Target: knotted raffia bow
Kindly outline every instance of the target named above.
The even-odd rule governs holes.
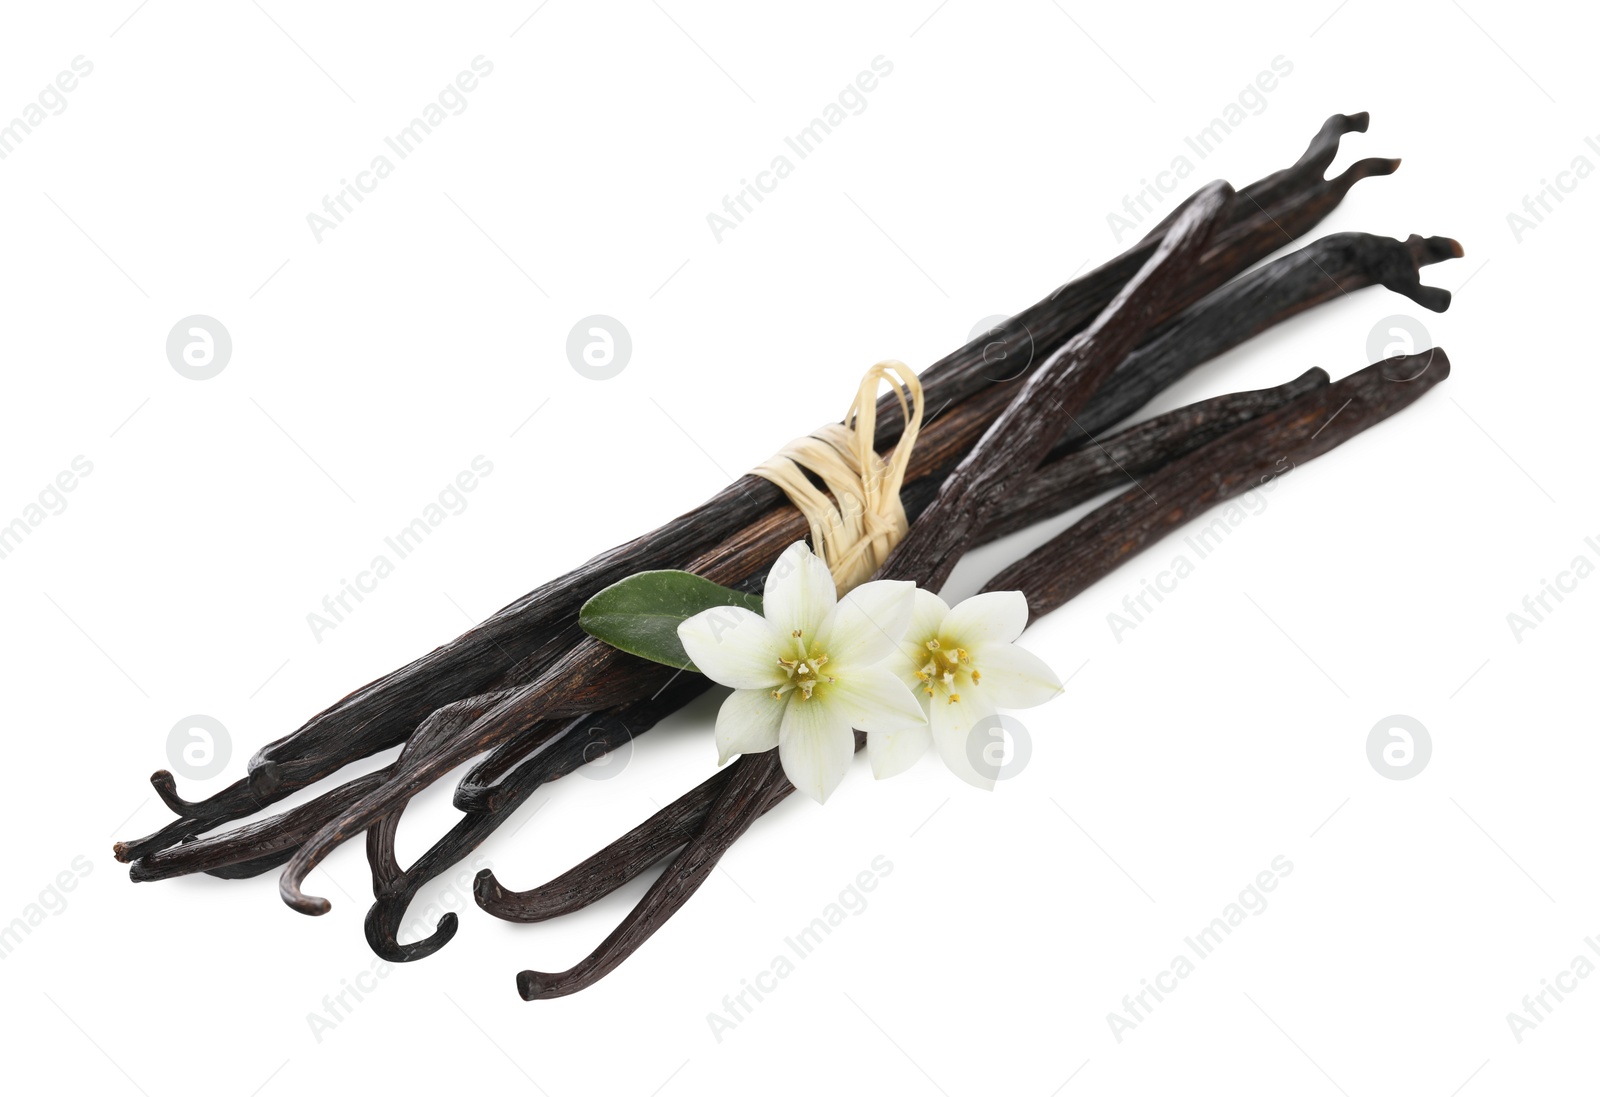
[[[914,372],[902,362],[887,359],[870,368],[863,377],[854,402],[843,423],[831,423],[788,444],[775,455],[751,471],[780,487],[808,522],[814,550],[827,564],[841,595],[873,575],[909,528],[899,493],[924,414],[923,390]],[[874,448],[878,387],[882,380],[890,381],[907,425],[886,460]],[[819,490],[805,473],[810,472],[822,480],[828,491]]]

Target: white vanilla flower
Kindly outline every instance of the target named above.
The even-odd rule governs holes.
[[[1056,674],[1039,658],[1013,644],[1028,622],[1027,601],[1019,591],[990,592],[969,598],[952,609],[939,596],[918,587],[911,622],[905,633],[895,665],[904,680],[916,693],[929,717],[926,729],[908,729],[869,739],[868,749],[875,777],[884,778],[904,771],[925,753],[930,738],[947,766],[967,782],[986,789],[994,786],[993,766],[979,765],[984,744],[973,742],[974,728],[996,716],[999,709],[1033,708],[1057,696],[1063,688]]]
[[[798,789],[822,803],[844,777],[854,752],[853,728],[867,732],[869,740],[927,725],[917,699],[884,660],[898,653],[901,638],[912,616],[915,587],[911,582],[879,581],[864,583],[839,600],[829,569],[800,541],[786,549],[769,574],[763,595],[763,616],[739,607],[720,607],[699,613],[679,624],[678,635],[690,659],[708,678],[735,689],[719,710],[715,733],[721,764],[734,755],[778,748],[784,772]]]

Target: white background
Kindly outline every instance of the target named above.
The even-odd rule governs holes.
[[[0,119],[13,117],[80,54],[94,70],[0,165],[7,373],[0,521],[15,519],[79,454],[94,470],[0,567],[7,719],[1,924],[21,915],[80,856],[89,874],[0,964],[7,1072],[71,1092],[193,1094],[479,1087],[498,1092],[1064,1092],[1528,1093],[1589,1082],[1600,978],[1587,979],[1519,1042],[1506,1019],[1600,935],[1592,668],[1600,580],[1586,580],[1519,643],[1506,618],[1600,534],[1592,493],[1593,249],[1600,181],[1585,179],[1520,243],[1506,217],[1581,154],[1597,165],[1593,31],[1573,10],[1486,2],[1136,5],[1113,11],[1077,2],[713,5],[686,0],[357,6],[129,1],[8,8],[0,41]],[[131,885],[108,848],[169,818],[146,784],[179,718],[209,713],[230,731],[227,770],[179,789],[199,797],[240,776],[249,753],[361,684],[445,641],[527,589],[697,504],[790,437],[840,415],[864,366],[891,355],[921,367],[1120,248],[1106,219],[1281,55],[1293,71],[1187,180],[1245,183],[1292,162],[1329,113],[1369,110],[1371,132],[1347,138],[1334,171],[1361,155],[1403,156],[1399,174],[1361,183],[1320,230],[1453,235],[1467,255],[1423,275],[1458,294],[1441,317],[1373,288],[1322,307],[1195,373],[1156,406],[1367,364],[1368,333],[1392,314],[1420,316],[1456,372],[1412,409],[1295,474],[1137,629],[1114,640],[1105,616],[1182,549],[1176,536],[1034,627],[1023,641],[1071,679],[1066,698],[1028,714],[1032,762],[991,795],[960,785],[932,759],[895,781],[875,784],[862,758],[826,808],[793,798],[756,827],[676,919],[608,979],[577,997],[523,1004],[514,972],[568,967],[597,943],[644,890],[643,881],[584,913],[537,927],[502,925],[467,903],[458,938],[433,958],[395,971],[319,1040],[307,1018],[370,965],[361,842],[343,847],[309,882],[335,909],[310,920],[278,902],[275,877]],[[702,778],[713,766],[709,698],[648,736],[613,781],[566,780],[539,792],[479,854],[512,887],[543,882]],[[880,54],[894,72],[739,228],[716,241],[705,219]],[[494,470],[415,555],[319,642],[306,619],[479,454]],[[1269,902],[1119,1043],[1106,1020],[1279,854],[1294,865]],[[480,54],[493,74],[336,229],[317,242],[305,219]],[[868,902],[720,1041],[707,1020],[880,854],[894,866]],[[595,383],[567,364],[567,331],[594,312],[620,318],[635,348],[620,377]],[[220,377],[190,382],[167,364],[167,331],[197,312],[224,322],[235,348]],[[1417,778],[1388,780],[1367,761],[1368,731],[1397,712],[1429,728],[1434,756]],[[413,858],[455,819],[444,781],[406,815],[399,852]],[[967,594],[1043,535],[1029,533],[968,558],[948,593]],[[422,897],[460,908],[447,877]]]

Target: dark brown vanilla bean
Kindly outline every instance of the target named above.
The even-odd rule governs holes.
[[[655,698],[616,710],[594,713],[570,722],[571,732],[549,747],[530,754],[521,742],[508,743],[490,753],[459,782],[452,801],[457,810],[470,814],[508,813],[538,786],[599,758],[651,729],[660,720],[703,693],[711,684],[702,675],[685,673]]]
[[[504,920],[527,923],[547,920],[578,910],[613,892],[686,844],[701,828],[731,776],[732,768],[724,768],[593,855],[539,887],[521,892],[506,891],[490,868],[479,871],[474,882],[475,899],[482,909]]]
[[[1322,178],[1337,154],[1343,134],[1365,131],[1370,117],[1364,113],[1330,116],[1296,164],[1256,181],[1234,194],[1220,214],[1218,232],[1201,259],[1188,274],[1192,299],[1205,295],[1320,223],[1360,179],[1394,173],[1400,161],[1375,158],[1358,161],[1332,180]],[[1016,369],[998,370],[987,349],[999,341],[1009,347],[1031,346],[1040,360],[1093,321],[1150,258],[1167,229],[1200,195],[1191,195],[1136,246],[1072,282],[919,374],[931,409],[965,398],[998,381],[1016,380]],[[898,403],[887,395],[879,404],[877,445],[883,449],[896,439],[903,424]]]
[[[1445,307],[1449,294],[1419,283],[1418,266],[1460,253],[1453,241],[1413,237],[1404,244],[1388,238],[1353,233],[1328,236],[1256,270],[1216,291],[1124,361],[1076,423],[1083,427],[1114,421],[1192,369],[1198,363],[1315,304],[1379,282],[1430,307]],[[207,871],[226,876],[250,875],[276,868],[351,799],[337,789],[296,811],[287,828],[277,832],[270,856],[245,861],[257,849],[259,824],[148,856],[148,864],[131,872],[135,879],[157,879],[186,872]],[[998,385],[930,424],[919,450],[946,469],[998,412],[1007,389]],[[783,547],[805,534],[805,525],[793,508],[783,508],[772,517],[786,520],[778,531],[766,520],[763,548],[745,537],[723,546],[723,555],[751,554],[753,570],[764,570]],[[531,748],[517,738],[491,753],[479,767],[489,774],[526,756]],[[904,493],[908,512],[915,514],[932,498],[942,472],[911,482]],[[484,810],[489,802],[475,806],[477,769],[457,792],[461,810]],[[484,833],[465,828],[440,841],[463,839]],[[1053,453],[1069,450],[1079,441],[1069,436]],[[457,860],[474,847],[458,848]]]
[[[1323,237],[1217,289],[1125,359],[1063,435],[1053,454],[1075,447],[1134,412],[1197,365],[1211,359],[1305,310],[1372,285],[1381,285],[1432,311],[1445,312],[1452,298],[1448,290],[1423,284],[1418,276],[1422,267],[1462,256],[1461,246],[1452,238],[1411,236],[1405,241],[1363,233],[1339,233]]]
[[[185,842],[144,855],[130,866],[130,878],[137,882],[153,881],[202,871],[230,878],[250,877],[285,863],[305,840],[364,796],[379,789],[394,767],[387,767],[354,779],[284,813],[216,835]],[[504,694],[489,694],[455,703],[440,712],[431,727],[435,739],[489,709]],[[424,738],[415,745],[426,746],[430,740]]]
[[[1450,374],[1450,362],[1442,349],[1378,362],[1241,427],[1167,465],[1090,514],[1084,520],[997,575],[984,590],[1023,590],[1028,599],[1031,620],[1058,607],[1111,570],[1203,511],[1253,489],[1326,452],[1409,405]]]
[[[425,958],[449,942],[458,926],[456,914],[447,911],[430,935],[418,941],[403,944],[397,939],[410,903],[422,886],[460,861],[524,803],[538,787],[565,776],[591,760],[649,729],[654,723],[706,690],[710,683],[698,674],[685,674],[673,681],[657,696],[610,713],[579,718],[556,736],[546,749],[523,761],[507,776],[488,810],[468,814],[404,872],[394,862],[393,837],[400,815],[393,812],[367,831],[369,860],[373,865],[375,901],[364,922],[368,943],[379,956],[394,963]]]
[[[532,760],[523,744],[513,741],[486,754],[459,782],[453,795],[452,804],[456,809],[465,813],[485,813],[494,811],[508,791],[517,784],[519,771]]]
[[[298,731],[266,745],[249,761],[249,775],[208,799],[191,803],[179,800],[168,776],[163,800],[184,810],[182,816],[152,835],[114,847],[119,860],[131,860],[232,819],[248,815],[362,758],[400,742],[430,712],[449,701],[493,689],[512,675],[517,682],[531,680],[571,649],[571,618],[582,601],[609,582],[646,568],[679,566],[783,503],[776,489],[758,478],[744,477],[705,506],[526,595],[454,641],[361,689],[314,717]],[[1228,227],[1214,249],[1193,269],[1197,292],[1212,288],[1321,220],[1359,179],[1393,171],[1397,161],[1364,159],[1333,180],[1322,179],[1344,133],[1365,130],[1368,118],[1363,114],[1330,118],[1298,163],[1243,190],[1227,210]],[[1001,328],[1012,335],[1025,332],[1041,352],[1049,350],[1095,315],[1147,256],[1154,244],[1142,243],[1118,259],[1077,280]],[[983,340],[973,341],[924,372],[924,386],[935,409],[993,383]],[[901,427],[897,405],[880,406],[879,445],[890,444]]]
[[[939,491],[934,503],[914,523],[873,578],[917,580],[936,592],[992,507],[976,506],[965,493],[994,491],[996,501],[1014,481],[1002,473],[1018,464],[1030,473],[1042,462],[1061,431],[1049,429],[1049,415],[1078,413],[1094,391],[1139,343],[1141,331],[1181,311],[1196,296],[1183,277],[1205,250],[1233,196],[1232,188],[1220,181],[1206,186],[1174,220],[1150,257],[1090,325],[1039,366]],[[516,979],[525,1000],[566,995],[582,989],[612,970],[670,917],[709,874],[726,849],[751,826],[787,782],[775,751],[743,757],[702,825],[614,933],[575,966],[557,974],[523,970]],[[286,869],[281,889],[287,902],[303,910],[304,899],[293,890],[296,860]]]
[[[129,868],[129,878],[136,882],[156,881],[197,872],[224,873],[229,878],[258,874],[285,862],[305,839],[338,813],[381,786],[387,772],[380,769],[343,784],[298,807],[259,822],[243,825],[218,836],[185,842],[153,852],[135,861]],[[248,873],[226,872],[230,868],[249,864],[260,868]]]
[[[1184,276],[1209,243],[1234,192],[1225,182],[1210,183],[1173,223],[1147,262],[1096,319],[1032,372],[1004,410],[944,484],[937,499],[902,540],[879,571],[877,578],[912,579],[931,591],[940,590],[974,532],[1005,497],[1038,468],[1063,433],[1060,421],[1075,419],[1124,358],[1139,345],[1141,333],[1176,315],[1197,298]]]
[[[1184,522],[1338,446],[1409,405],[1449,375],[1450,365],[1442,349],[1379,362],[1243,425],[1148,476],[991,581],[985,590],[1022,590],[1034,618],[1060,606]],[[743,757],[627,835],[610,863],[585,863],[593,873],[634,871],[640,850],[649,851],[670,836],[689,832],[688,843],[697,849],[696,863],[719,856],[758,818],[794,789],[771,765],[777,751]],[[558,975],[528,971],[518,974],[517,986],[524,999],[572,994],[622,962],[686,900],[674,892],[671,903],[648,906],[649,893],[632,912],[627,936],[612,935],[579,966]],[[765,774],[764,783],[742,801],[743,818],[718,818],[724,801],[715,801],[695,830],[694,813],[709,796],[712,782],[745,784],[746,762],[752,775]],[[492,908],[507,901],[488,872],[480,873],[475,888],[480,904]],[[594,898],[592,882],[564,878],[571,910]]]
[[[1003,499],[987,517],[970,544],[975,547],[1032,525],[1043,515],[1058,514],[1105,491],[1121,487],[1222,436],[1241,425],[1329,383],[1327,372],[1315,367],[1290,382],[1274,388],[1233,393],[1185,406],[1089,444],[1044,466]]]
[[[594,983],[627,958],[688,900],[714,869],[722,854],[766,809],[772,783],[784,780],[776,750],[750,756],[751,764],[732,767],[698,832],[650,887],[645,896],[596,950],[568,971],[553,975],[525,969],[517,975],[518,992],[526,1000],[564,996]]]
[[[646,697],[664,687],[675,672],[659,664],[650,664],[587,637],[560,661],[529,685],[508,691],[508,697],[444,743],[396,762],[383,784],[335,816],[304,843],[285,865],[280,881],[280,896],[292,909],[317,916],[332,908],[325,898],[306,895],[301,888],[306,877],[332,849],[360,833],[451,770],[534,726],[546,727],[538,742],[555,736],[562,721]],[[430,727],[431,716],[418,730]]]

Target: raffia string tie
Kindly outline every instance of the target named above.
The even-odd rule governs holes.
[[[886,359],[865,372],[845,422],[828,424],[809,435],[796,439],[751,472],[780,487],[808,522],[814,549],[829,567],[840,595],[870,578],[908,530],[908,521],[899,495],[924,414],[924,396],[917,375],[902,362]],[[878,386],[885,380],[891,382],[906,424],[900,439],[885,459],[874,448]],[[826,484],[827,492],[818,489],[806,475],[807,470]]]

